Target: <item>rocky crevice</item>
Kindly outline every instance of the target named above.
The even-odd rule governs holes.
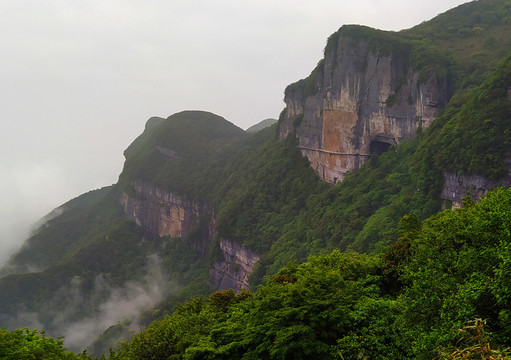
[[[248,278],[255,264],[259,261],[260,257],[256,254],[246,249],[240,245],[224,238],[220,238],[219,245],[223,255],[223,261],[215,262],[210,272],[212,283],[212,288],[218,290],[231,288],[236,291],[249,288]]]

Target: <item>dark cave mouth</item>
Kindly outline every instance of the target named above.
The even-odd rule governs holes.
[[[385,141],[377,140],[372,140],[370,144],[370,154],[373,155],[379,155],[387,151],[390,146],[394,144],[393,143]]]

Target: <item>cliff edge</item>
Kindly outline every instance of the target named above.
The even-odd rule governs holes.
[[[449,96],[448,77],[446,73],[447,66],[439,66],[440,71],[435,71],[434,62],[446,62],[444,57],[434,55],[435,50],[417,41],[409,41],[400,37],[398,33],[381,31],[359,26],[345,26],[329,38],[323,59],[309,77],[288,86],[285,91],[286,107],[279,120],[279,136],[283,138],[294,133],[298,139],[298,146],[318,175],[329,183],[341,181],[349,171],[359,168],[370,156],[384,152],[388,147],[413,138],[418,130],[429,126],[439,111],[447,104]],[[425,64],[430,57],[436,59],[431,63]]]

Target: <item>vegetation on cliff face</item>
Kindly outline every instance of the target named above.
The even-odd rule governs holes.
[[[467,174],[476,174],[495,179],[507,174],[510,143],[509,119],[511,112],[511,101],[506,90],[511,82],[511,56],[500,63],[483,84],[468,91],[462,92],[455,97],[431,127],[418,134],[415,139],[396,147],[392,146],[387,152],[371,159],[360,169],[346,177],[344,181],[308,199],[306,207],[277,241],[268,255],[269,273],[273,273],[292,259],[305,260],[306,254],[318,254],[333,248],[375,253],[381,252],[387,246],[395,242],[398,220],[407,213],[412,213],[421,219],[427,218],[440,210],[442,205],[439,195],[444,181],[443,171]]]
[[[508,93],[508,89],[511,84],[511,57],[507,57],[488,77],[483,84],[469,92],[460,93],[433,127],[437,129],[442,126],[432,138],[432,147],[438,149],[435,158],[436,166],[441,169],[468,174],[478,174],[491,179],[499,179],[507,174],[509,165],[507,162],[510,156],[511,142],[511,131],[509,125],[511,110],[511,103]]]
[[[440,81],[446,80],[453,89],[456,85],[456,77],[458,73],[458,67],[456,61],[448,51],[438,47],[430,42],[408,36],[401,32],[383,31],[364,26],[354,25],[345,25],[336,32],[330,36],[324,49],[324,58],[319,61],[317,66],[308,77],[287,86],[285,92],[287,94],[299,92],[304,98],[316,95],[321,88],[325,67],[325,61],[327,57],[333,58],[342,57],[342,51],[354,51],[368,47],[375,56],[382,57],[388,56],[398,61],[405,67],[404,72],[407,76],[411,76],[416,72],[419,76],[419,83],[423,83],[433,76]],[[404,77],[401,82],[407,82]]]
[[[122,336],[128,336],[130,326],[145,325],[173,309],[174,304],[192,296],[208,294],[208,267],[216,258],[218,250],[216,243],[208,244],[204,233],[208,221],[203,221],[184,239],[159,238],[145,233],[133,223],[127,220],[119,203],[120,191],[130,192],[131,181],[141,178],[154,183],[165,191],[173,191],[190,199],[210,204],[217,214],[216,224],[219,236],[226,237],[260,253],[265,253],[282,233],[283,228],[297,216],[310,193],[326,189],[326,185],[317,178],[305,159],[301,157],[292,137],[285,141],[278,141],[273,127],[248,135],[223,119],[208,113],[185,112],[166,119],[151,119],[143,133],[126,152],[127,156],[126,166],[117,185],[81,197],[67,204],[63,213],[44,225],[12,262],[12,267],[36,269],[32,274],[11,274],[0,278],[0,301],[3,305],[0,314],[1,325],[11,327],[23,325],[21,314],[30,314],[33,323],[42,325],[50,334],[60,335],[68,333],[61,323],[77,323],[92,316],[104,306],[115,292],[123,291],[133,283],[140,284],[147,281],[147,262],[153,256],[158,256],[164,276],[160,284],[162,292],[155,296],[152,307],[159,303],[159,312],[147,312],[130,320],[115,332]],[[68,293],[78,293],[83,303],[80,308],[67,309]],[[166,135],[180,139],[175,146],[158,140]],[[102,340],[94,346],[99,351],[104,351],[114,344]],[[185,142],[188,133],[182,129],[184,123],[193,134],[193,143]],[[64,309],[56,323],[54,309],[57,304]],[[158,147],[174,151],[171,157],[161,153]],[[193,130],[203,127],[203,120],[208,124],[200,135]],[[30,254],[37,250],[39,256],[32,258]],[[173,171],[180,168],[188,169],[182,173]]]
[[[344,27],[328,41],[326,51],[331,51],[341,31],[367,40],[380,51],[404,52],[410,64],[426,73],[448,76],[453,89],[460,89],[432,126],[419,132],[416,138],[369,160],[364,166],[333,187],[318,179],[297,148],[294,134],[279,142],[274,126],[249,135],[215,114],[188,111],[165,118],[150,118],[143,133],[126,151],[126,163],[117,185],[84,195],[64,205],[65,211],[40,228],[0,277],[0,326],[26,326],[19,322],[36,316],[35,326],[60,336],[62,317],[75,324],[100,312],[115,294],[124,293],[153,279],[164,285],[160,294],[130,319],[116,318],[121,324],[107,331],[96,347],[99,353],[129,332],[130,326],[147,325],[147,329],[121,345],[109,356],[113,359],[200,358],[333,358],[418,359],[445,358],[471,348],[483,337],[459,337],[458,329],[469,329],[471,323],[491,331],[482,344],[502,358],[508,358],[511,341],[511,243],[511,190],[499,189],[477,204],[467,201],[463,209],[441,212],[442,171],[482,175],[495,180],[507,173],[511,131],[508,125],[510,114],[511,57],[503,58],[508,53],[511,4],[508,0],[486,0],[467,4],[424,24],[395,34],[362,27]],[[236,294],[227,290],[208,295],[208,268],[218,252],[217,243],[205,244],[202,223],[184,239],[157,238],[146,233],[126,219],[118,202],[121,190],[133,195],[131,183],[140,178],[162,189],[213,207],[218,234],[255,251],[262,258],[250,278],[254,289]],[[38,354],[42,348],[63,358],[78,356],[65,351],[61,342],[38,332],[0,330],[0,353],[12,356],[20,343],[31,342],[27,354]],[[311,92],[315,82],[309,79],[295,85]],[[165,271],[163,281],[151,267]],[[67,306],[80,297],[80,306]],[[498,59],[503,60],[489,73]]]
[[[234,139],[245,135],[244,131],[221,117],[211,113],[199,111],[185,111],[173,115],[165,120],[148,123],[144,132],[125,151],[126,160],[119,181],[123,190],[129,192],[131,187],[131,181],[138,179],[147,181],[164,190],[180,194],[191,199],[199,199],[210,190],[204,187],[202,182],[206,181],[210,177],[217,181],[218,171],[213,168],[211,163],[217,154],[223,150],[226,145]]]

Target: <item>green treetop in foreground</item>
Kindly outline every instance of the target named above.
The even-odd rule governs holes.
[[[37,330],[20,329],[9,331],[0,328],[0,359],[5,360],[61,360],[84,359],[90,359],[85,353],[76,355],[66,350],[61,339],[54,339],[50,337],[46,337],[44,333]]]

